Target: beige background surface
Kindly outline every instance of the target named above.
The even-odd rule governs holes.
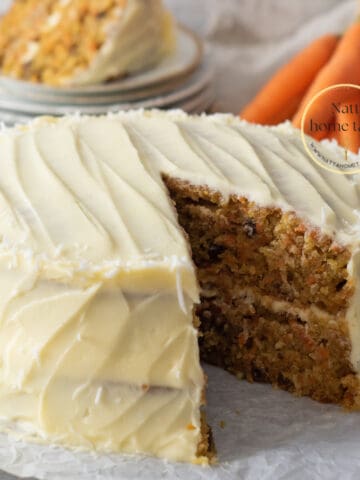
[[[258,90],[274,71],[302,47],[321,34],[329,32],[342,32],[350,22],[356,18],[358,0],[165,0],[180,20],[196,30],[205,38],[213,55],[216,67],[216,78],[218,99],[217,110],[236,113]]]

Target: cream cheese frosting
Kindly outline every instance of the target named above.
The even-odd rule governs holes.
[[[138,111],[95,118],[74,116],[61,119],[41,118],[26,126],[0,131],[0,291],[0,415],[30,426],[44,440],[108,451],[144,452],[176,460],[195,461],[200,435],[200,409],[204,378],[200,365],[196,331],[193,325],[192,308],[200,296],[189,248],[162,180],[163,174],[199,185],[207,185],[221,194],[225,203],[232,194],[244,196],[264,206],[274,205],[295,212],[311,225],[352,249],[353,259],[349,265],[349,276],[358,280],[359,266],[356,257],[359,246],[359,180],[357,176],[334,175],[318,167],[306,154],[299,133],[288,124],[269,128],[254,126],[228,115],[191,117],[181,112],[146,112]],[[359,301],[355,299],[348,318],[353,348],[353,364],[359,372],[360,350]],[[341,150],[321,145],[334,160]]]
[[[199,406],[201,402],[203,375],[200,368],[196,332],[192,326],[188,313],[182,311],[175,292],[170,290],[144,294],[132,293],[99,282],[87,288],[72,287],[47,281],[35,280],[11,271],[8,275],[1,275],[0,285],[14,288],[1,298],[2,322],[0,332],[1,363],[0,378],[0,411],[2,416],[31,426],[33,431],[42,439],[76,447],[92,448],[108,452],[149,453],[174,460],[195,461],[200,428]],[[183,302],[191,313],[192,302],[186,295]]]
[[[166,55],[171,53],[175,47],[175,34],[172,16],[164,8],[161,0],[127,0],[124,9],[120,9],[115,19],[111,21],[107,27],[107,39],[93,60],[87,68],[80,71],[70,78],[64,79],[64,83],[70,85],[84,85],[101,83],[106,80],[146,69],[154,65]]]

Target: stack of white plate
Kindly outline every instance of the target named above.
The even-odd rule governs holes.
[[[126,78],[104,84],[92,86],[56,88],[12,79],[4,76],[0,77],[0,121],[8,124],[21,123],[39,115],[58,116],[77,112],[85,114],[101,114],[138,108],[160,108],[165,109],[180,108],[190,113],[198,113],[207,110],[214,101],[213,78],[213,72],[208,58],[203,56],[203,48],[201,40],[192,32],[185,28],[178,26],[177,51],[151,70]]]

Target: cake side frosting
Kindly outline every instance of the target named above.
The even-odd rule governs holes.
[[[119,12],[120,17],[118,21],[113,21],[107,28],[107,39],[88,67],[71,78],[65,80],[65,84],[76,85],[83,85],[100,83],[108,79],[146,69],[157,63],[163,56],[172,52],[175,46],[175,37],[173,21],[170,13],[164,10],[161,0],[128,0],[126,8]]]
[[[45,121],[28,129],[2,133],[0,141],[4,170],[0,199],[2,242],[0,256],[0,283],[2,291],[0,333],[1,366],[0,371],[0,416],[19,422],[24,429],[37,434],[42,440],[98,450],[153,454],[175,460],[196,461],[201,435],[200,407],[204,388],[204,378],[200,365],[196,330],[193,324],[193,305],[198,299],[198,288],[188,246],[159,173],[149,172],[119,124],[79,120],[70,127]],[[101,142],[102,127],[111,132],[112,144]]]
[[[14,270],[7,271],[1,266],[0,283],[2,289],[0,339],[1,358],[0,379],[0,417],[19,421],[26,439],[26,433],[37,434],[39,440],[110,452],[148,453],[176,460],[195,461],[197,446],[200,440],[200,406],[204,381],[198,357],[197,333],[192,325],[192,300],[185,294],[181,308],[176,292],[170,289],[148,293],[133,293],[99,282],[87,288],[73,287],[34,277],[33,272]]]

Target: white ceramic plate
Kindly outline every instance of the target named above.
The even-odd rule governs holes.
[[[0,110],[0,120],[1,124],[4,124],[8,126],[11,126],[15,124],[22,123],[20,124],[26,123],[32,120],[33,118],[32,116],[22,115],[18,113],[11,112]]]
[[[197,114],[207,112],[215,100],[215,92],[213,86],[209,84],[209,86],[190,99],[184,101],[173,105],[169,108],[179,108],[183,110],[188,113]]]
[[[131,92],[117,94],[97,97],[93,96],[69,97],[53,96],[50,102],[33,95],[23,98],[15,97],[7,92],[0,86],[0,108],[12,109],[17,111],[30,108],[30,113],[34,112],[38,113],[38,108],[41,108],[41,113],[47,112],[46,114],[56,113],[59,107],[61,111],[69,111],[97,108],[106,112],[110,106],[125,103],[139,102],[143,100],[161,97],[174,93],[179,92],[180,98],[187,95],[191,95],[202,88],[211,81],[213,75],[209,60],[205,61],[199,69],[181,80],[181,82],[170,82],[163,85],[138,90]]]
[[[148,109],[151,108],[165,108],[175,103],[182,102],[190,98],[210,84],[213,77],[213,72],[209,63],[205,63],[200,70],[191,77],[188,82],[179,89],[162,96],[147,99],[143,101],[138,101],[126,103],[120,103],[108,105],[90,105],[92,104],[80,105],[72,104],[66,105],[51,105],[47,103],[31,102],[17,99],[0,93],[0,109],[5,111],[33,116],[40,115],[48,115],[56,116],[76,113],[100,115],[121,110],[126,110],[140,108]]]
[[[211,83],[202,90],[198,92],[193,96],[182,101],[171,104],[167,106],[167,109],[181,109],[189,113],[193,113],[193,114],[205,112],[208,110],[215,100],[215,92]],[[1,122],[9,126],[20,123],[26,123],[32,120],[34,116],[25,114],[20,112],[15,112],[3,110],[0,109],[0,122]]]
[[[177,79],[167,82],[134,90],[108,94],[96,95],[63,95],[59,94],[55,95],[41,92],[36,93],[25,91],[20,94],[14,94],[8,90],[4,89],[0,81],[0,96],[4,96],[10,98],[23,102],[36,103],[42,103],[50,105],[108,105],[116,103],[129,102],[163,95],[179,88],[187,82],[195,74],[193,72]]]
[[[65,87],[59,88],[17,80],[4,76],[0,76],[0,84],[2,88],[6,90],[14,96],[21,98],[33,96],[36,101],[41,97],[48,100],[52,97],[57,95],[70,97],[69,96],[111,95],[115,93],[125,92],[151,86],[180,78],[190,73],[196,69],[201,62],[203,49],[202,42],[196,34],[182,26],[177,26],[177,47],[174,54],[165,58],[164,60],[152,69],[115,81],[104,84],[90,86],[74,87]]]

